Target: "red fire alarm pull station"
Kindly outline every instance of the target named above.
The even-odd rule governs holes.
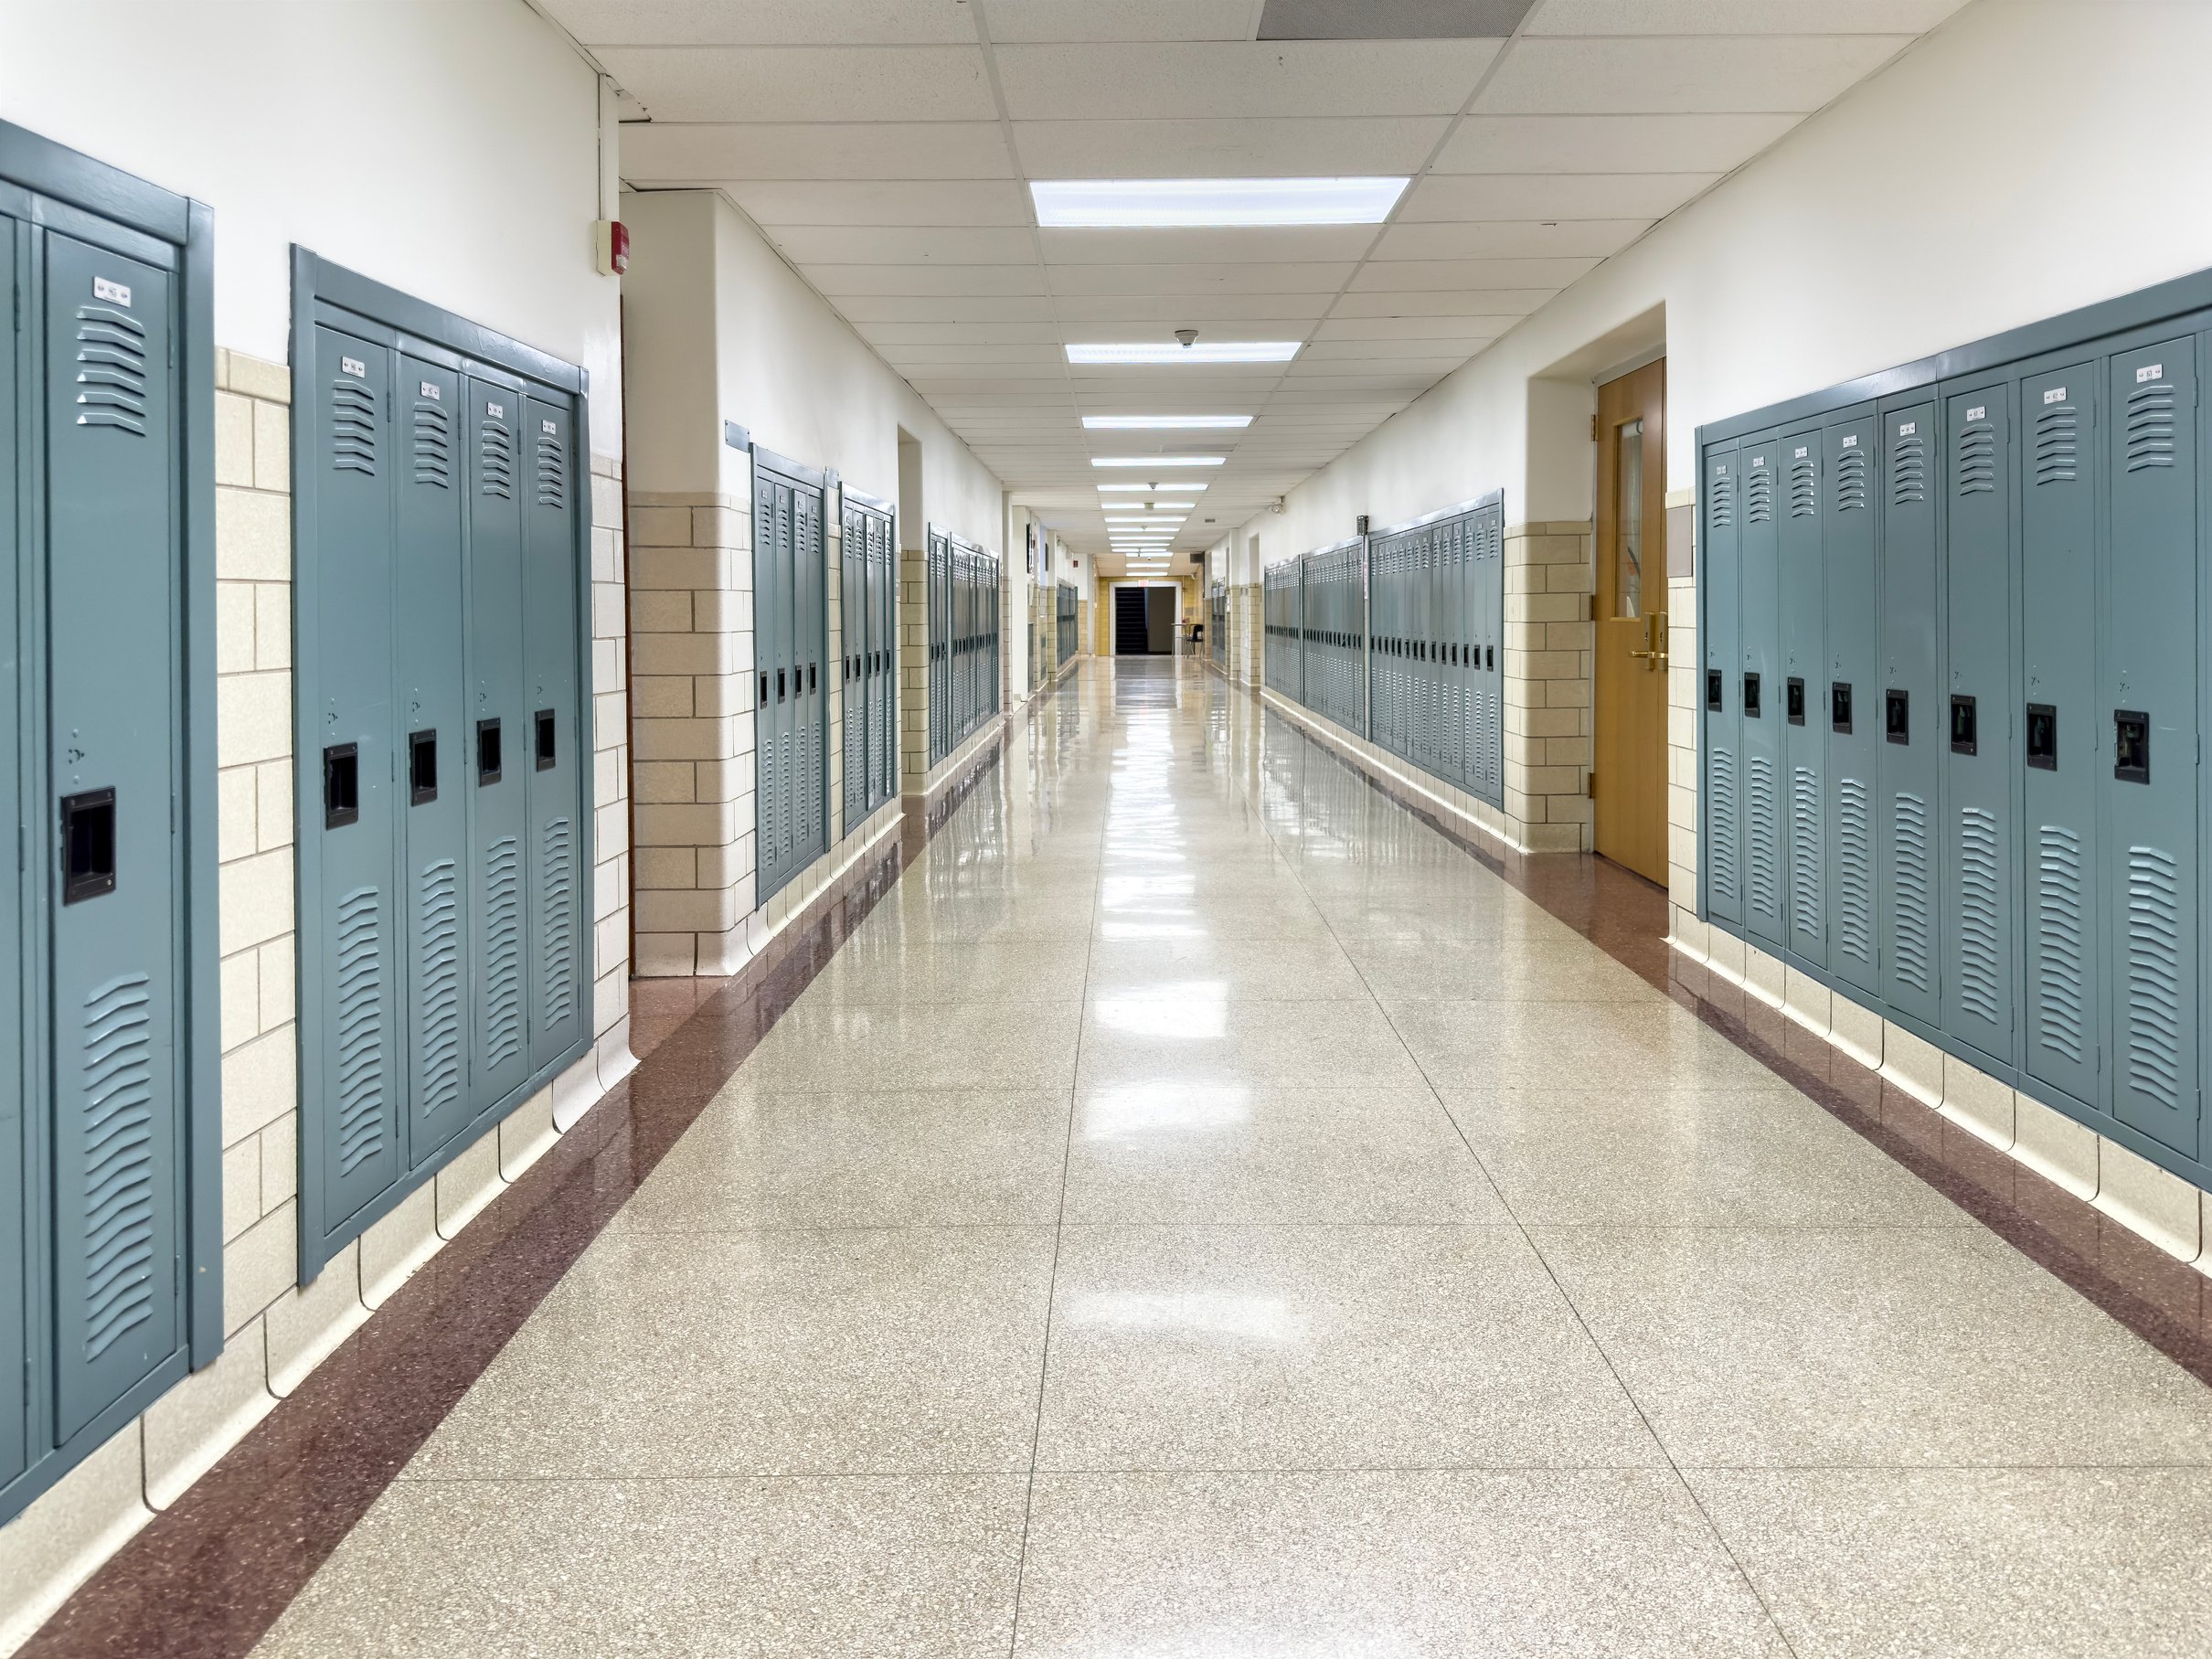
[[[595,225],[598,271],[603,275],[620,276],[626,272],[629,261],[629,235],[626,226],[617,220],[600,220]]]

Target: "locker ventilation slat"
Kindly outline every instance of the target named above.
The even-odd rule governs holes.
[[[374,476],[378,472],[379,424],[376,391],[352,377],[341,376],[332,381],[331,422],[331,454],[333,470],[349,470]]]
[[[1927,497],[1928,473],[1927,454],[1925,440],[1917,435],[1898,440],[1891,454],[1890,505],[1899,506],[1925,501]]]
[[[1733,899],[1738,890],[1738,872],[1736,859],[1737,819],[1735,766],[1732,750],[1714,747],[1709,752],[1709,802],[1712,820],[1709,853],[1711,884],[1720,897]]]
[[[1968,1013],[1993,1026],[2001,1024],[1999,939],[2000,933],[1999,829],[1994,815],[1983,808],[1962,807],[1958,823],[1960,1005]]]
[[[1734,501],[1733,480],[1725,476],[1717,476],[1712,480],[1710,494],[1710,516],[1712,526],[1717,529],[1728,527],[1734,524]]]
[[[76,307],[77,425],[104,427],[145,436],[146,356],[144,323],[128,313],[99,303]]]
[[[1818,940],[1822,926],[1820,779],[1817,771],[1802,765],[1792,769],[1792,918],[1795,929],[1808,940]]]
[[[1899,791],[1893,800],[1892,888],[1896,971],[1902,984],[1923,993],[1932,990],[1934,983],[1930,945],[1933,923],[1926,802],[1915,793]]]
[[[414,404],[411,431],[411,457],[414,483],[448,489],[452,484],[452,417],[440,403],[420,399]]]
[[[1747,762],[1745,802],[1747,824],[1749,903],[1755,913],[1763,916],[1780,914],[1776,783],[1772,763],[1764,755],[1751,754]]]
[[[1817,491],[1816,466],[1811,456],[1793,461],[1790,468],[1789,485],[1789,515],[1792,519],[1813,516],[1817,511]]]
[[[2175,464],[2175,401],[2173,383],[2159,381],[2141,386],[2128,395],[2125,419],[2126,470],[2131,473],[2153,467],[2170,468]]]
[[[1746,524],[1755,525],[1771,522],[1773,507],[1773,481],[1771,469],[1765,466],[1756,466],[1747,475],[1745,488]]]
[[[1869,790],[1862,781],[1846,777],[1839,780],[1837,794],[1837,944],[1845,954],[1870,968],[1875,963],[1872,842]]]
[[[1955,480],[1955,494],[1962,497],[1976,494],[1994,493],[1996,487],[1997,467],[1996,456],[1997,445],[1994,423],[1979,421],[1967,425],[1961,432]]]
[[[559,509],[565,508],[567,502],[566,453],[558,433],[548,434],[541,432],[536,443],[537,478],[537,505]]]
[[[486,1067],[495,1069],[518,1054],[523,1048],[521,857],[516,836],[499,837],[487,850],[485,870],[486,984],[484,1048]]]
[[[2071,404],[2060,403],[2041,410],[2035,424],[2033,474],[2037,485],[2075,481],[2079,476],[2079,418],[2078,409]]]
[[[480,421],[479,442],[479,485],[481,494],[505,500],[513,498],[514,441],[511,430],[504,420],[485,415]]]
[[[548,820],[542,829],[544,1005],[540,1015],[548,1026],[556,1026],[570,1013],[575,989],[576,945],[572,822],[568,816]]]
[[[154,1312],[155,1257],[151,981],[144,973],[112,978],[87,996],[82,1017],[83,1116],[82,1133],[85,1302],[80,1335],[84,1360],[96,1359],[127,1333],[150,1320]]]
[[[2060,825],[2046,824],[2039,827],[2037,854],[2036,983],[2038,1006],[2037,1039],[2040,1046],[2073,1063],[2087,1060],[2088,969],[2084,923],[2081,843],[2075,834]]]
[[[2125,1064],[2128,1087],[2163,1107],[2177,1110],[2182,1104],[2182,947],[2184,920],[2179,907],[2179,871],[2175,858],[2154,846],[2131,845],[2128,856],[2125,984]]]
[[[459,868],[456,861],[447,857],[424,866],[419,877],[419,1046],[422,1093],[419,1115],[431,1118],[457,1101],[463,1081]]]
[[[1839,452],[1835,476],[1836,491],[1835,506],[1839,513],[1864,509],[1867,504],[1867,463],[1866,451],[1854,448]]]
[[[349,1175],[385,1148],[383,970],[379,889],[361,887],[345,895],[338,903],[335,931],[337,1103],[335,1141],[340,1175]]]

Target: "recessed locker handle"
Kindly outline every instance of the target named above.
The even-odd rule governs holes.
[[[326,829],[335,829],[357,823],[359,815],[359,782],[357,744],[347,743],[324,747],[323,753],[323,776]]]
[[[113,891],[116,885],[116,791],[112,787],[68,795],[59,799],[60,851],[62,865],[62,904],[68,905]]]
[[[1760,674],[1748,671],[1742,677],[1742,695],[1741,714],[1749,718],[1761,718],[1761,702]]]
[[[1785,715],[1788,724],[1803,727],[1805,723],[1805,685],[1803,677],[1790,676],[1785,682],[1786,700]]]
[[[503,778],[503,748],[501,720],[496,718],[479,721],[477,725],[477,739],[478,782],[480,787],[497,783]]]
[[[2147,784],[2150,781],[2150,716],[2143,711],[2115,709],[2113,717],[2115,725],[2115,760],[2113,774],[2118,781]]]
[[[2040,770],[2056,771],[2058,767],[2057,737],[2057,711],[2054,704],[2028,703],[2026,709],[2026,765]]]
[[[1837,681],[1831,684],[1831,724],[1834,732],[1849,735],[1853,730],[1853,688],[1851,683]]]
[[[1954,695],[1951,697],[1950,747],[1952,752],[1971,756],[1978,754],[1978,721],[1975,697],[1971,696]]]
[[[425,729],[410,733],[409,739],[409,761],[410,804],[419,805],[435,802],[438,792],[438,755],[436,729]]]
[[[1889,742],[1901,745],[1909,745],[1909,698],[1908,691],[1892,689],[1885,692],[1885,738]]]
[[[759,706],[766,707],[769,699],[769,676],[765,670],[760,673],[760,685]]]
[[[534,722],[535,768],[539,771],[552,770],[558,763],[557,744],[558,721],[555,710],[547,708],[535,711]]]
[[[786,700],[788,694],[787,670],[779,667],[776,671],[776,701],[781,703]]]

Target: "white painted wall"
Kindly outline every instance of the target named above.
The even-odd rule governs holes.
[[[598,78],[561,35],[519,0],[0,0],[0,117],[210,206],[216,217],[216,343],[272,361],[287,360],[291,244],[296,241],[334,261],[590,370],[592,449],[620,452],[618,282],[595,272],[591,228],[601,210]]]
[[[1510,522],[1588,517],[1592,476],[1586,452],[1531,438],[1531,424],[1556,435],[1588,406],[1588,367],[1556,388],[1538,378],[1595,341],[1664,305],[1668,356],[1669,487],[1692,487],[1696,426],[2212,265],[2212,101],[2195,92],[2191,67],[2212,61],[2212,5],[2203,0],[1977,0],[1891,66],[1795,131],[1771,152],[1600,267],[1290,495],[1286,517],[1251,519],[1271,561],[1342,538],[1361,512],[1384,526],[1503,486]]]

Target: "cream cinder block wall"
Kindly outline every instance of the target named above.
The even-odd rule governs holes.
[[[628,727],[621,512],[618,285],[592,270],[587,229],[601,209],[599,79],[565,39],[517,0],[127,0],[91,8],[0,0],[0,116],[213,207],[215,239],[218,891],[215,928],[219,952],[225,1347],[0,1529],[0,1654],[16,1649],[70,1590],[158,1510],[170,1505],[628,1069]],[[290,247],[294,242],[590,370],[596,1029],[594,1049],[300,1288],[296,1281],[299,1120],[292,800]],[[350,83],[408,86],[388,112],[353,102],[343,122],[328,119],[338,65]],[[87,93],[86,62],[100,64],[100,96]]]

